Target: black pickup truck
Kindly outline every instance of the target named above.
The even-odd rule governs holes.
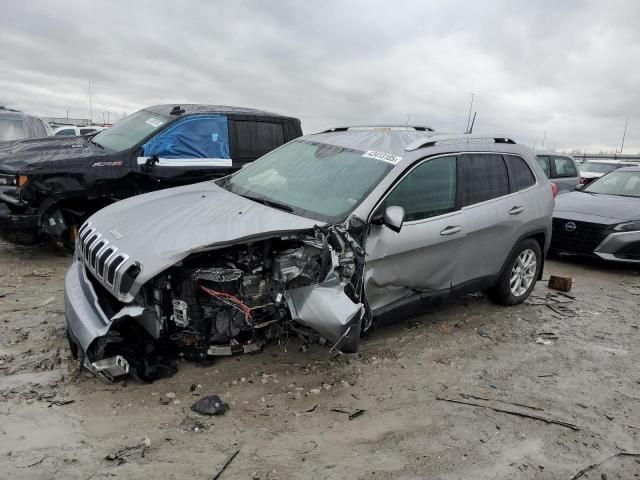
[[[41,240],[51,240],[59,245],[73,244],[80,224],[90,215],[110,203],[131,196],[156,190],[224,176],[291,140],[302,135],[300,119],[252,109],[222,106],[169,104],[145,108],[127,117],[111,127],[94,135],[78,137],[48,137],[0,143],[0,237],[15,243],[32,244]]]

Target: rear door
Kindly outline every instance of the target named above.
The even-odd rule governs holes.
[[[491,153],[470,153],[461,155],[460,161],[461,179],[461,196],[463,219],[463,227],[466,235],[464,245],[459,257],[460,266],[454,279],[454,284],[462,288],[468,285],[473,290],[476,283],[489,280],[499,272],[514,244],[514,237],[520,223],[519,217],[527,210],[517,193],[512,193],[509,181],[509,174],[505,160],[501,154]]]
[[[574,162],[571,158],[562,156],[551,156],[552,181],[558,186],[558,193],[565,193],[575,190],[575,186],[580,182],[578,171]]]
[[[229,120],[229,137],[231,154],[233,159],[234,168],[239,168],[253,161],[287,142],[286,141],[284,123],[273,120],[257,118],[246,118],[236,117]]]
[[[457,203],[457,156],[449,155],[424,160],[409,170],[380,203],[376,213],[389,206],[402,206],[405,211],[405,220],[401,230],[397,233],[384,226],[372,225],[366,246],[365,290],[370,307],[375,310],[402,298],[422,292],[443,293],[450,290],[458,263],[458,256],[464,237],[462,214]]]

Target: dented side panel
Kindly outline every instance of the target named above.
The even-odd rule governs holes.
[[[459,267],[457,260],[464,237],[463,218],[460,211],[449,214],[424,220],[405,223],[400,232],[396,233],[384,226],[373,226],[366,244],[367,253],[364,277],[366,297],[370,308],[375,311],[393,302],[417,293],[428,292],[445,292],[450,289]]]
[[[320,284],[297,288],[286,292],[285,296],[288,304],[292,319],[298,321],[316,331],[333,343],[336,349],[346,353],[351,353],[357,351],[362,319],[364,312],[364,304],[353,302],[345,293],[345,284],[334,279]]]

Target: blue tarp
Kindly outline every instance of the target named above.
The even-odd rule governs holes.
[[[150,157],[155,155],[161,158],[193,158],[230,159],[230,153],[228,135],[227,117],[223,115],[199,115],[186,118],[175,123],[143,145],[144,157]]]

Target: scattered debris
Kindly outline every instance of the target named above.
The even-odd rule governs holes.
[[[198,419],[193,417],[187,416],[183,420],[180,424],[180,430],[188,432],[192,432],[196,433],[208,430],[211,426],[202,422]]]
[[[490,333],[484,328],[486,327],[481,327],[477,329],[477,334],[482,337],[491,339],[492,337]]]
[[[240,452],[240,449],[237,449],[234,453],[230,455],[226,462],[223,465],[216,475],[214,476],[212,480],[217,480],[226,469]]]
[[[333,408],[329,411],[340,413],[348,414],[348,420],[352,420],[360,416],[366,412],[366,410],[364,409],[356,409],[353,411],[348,410],[340,408]]]
[[[18,466],[18,468],[28,468],[41,464],[47,457],[48,459],[48,455],[45,455],[40,459],[34,462],[27,465],[22,466]]]
[[[552,275],[549,279],[548,287],[552,289],[557,290],[564,292],[569,292],[572,287],[572,277],[568,277]]]
[[[447,334],[451,334],[454,330],[454,325],[451,324],[446,322],[445,322],[438,324],[438,330],[443,333]]]
[[[61,400],[56,399],[54,400],[47,400],[48,404],[49,402],[48,408],[49,408],[55,405],[56,406],[62,406],[70,404],[75,402],[76,401],[71,399],[67,399]]]
[[[536,344],[548,345],[552,345],[553,343],[551,340],[542,338],[543,337],[537,337],[535,341]]]
[[[579,471],[576,475],[572,476],[570,480],[576,480],[581,477],[586,473],[594,469],[615,458],[620,457],[626,456],[631,457],[640,457],[640,453],[634,453],[620,452],[613,455],[598,463],[592,464]]]
[[[316,405],[315,405],[309,409],[305,410],[305,413],[309,413],[313,412],[317,409],[318,405],[317,403]]]
[[[228,404],[227,404],[217,395],[210,395],[200,399],[191,406],[191,410],[198,413],[205,415],[215,415],[224,414],[229,408]]]
[[[541,415],[517,411],[484,404],[480,403],[442,397],[436,396],[436,400],[444,401],[448,402],[480,407],[490,409],[494,411],[539,420],[549,424],[556,424],[577,431],[581,428],[571,423],[542,416]]]
[[[151,442],[149,438],[145,436],[137,445],[129,447],[124,447],[117,451],[106,456],[105,459],[113,462],[117,465],[121,465],[136,457],[144,458],[150,446]]]
[[[554,305],[549,303],[545,303],[546,306],[553,311],[563,317],[567,316],[572,317],[576,316],[576,313],[571,309],[564,305],[560,304]]]
[[[510,402],[503,400],[497,399],[493,399],[477,396],[469,394],[460,393],[459,395],[466,399],[470,398],[472,399],[481,400],[489,402],[493,401],[515,406],[523,407],[526,408],[539,411],[543,411],[543,409],[539,407],[532,406],[520,403],[514,402]]]

